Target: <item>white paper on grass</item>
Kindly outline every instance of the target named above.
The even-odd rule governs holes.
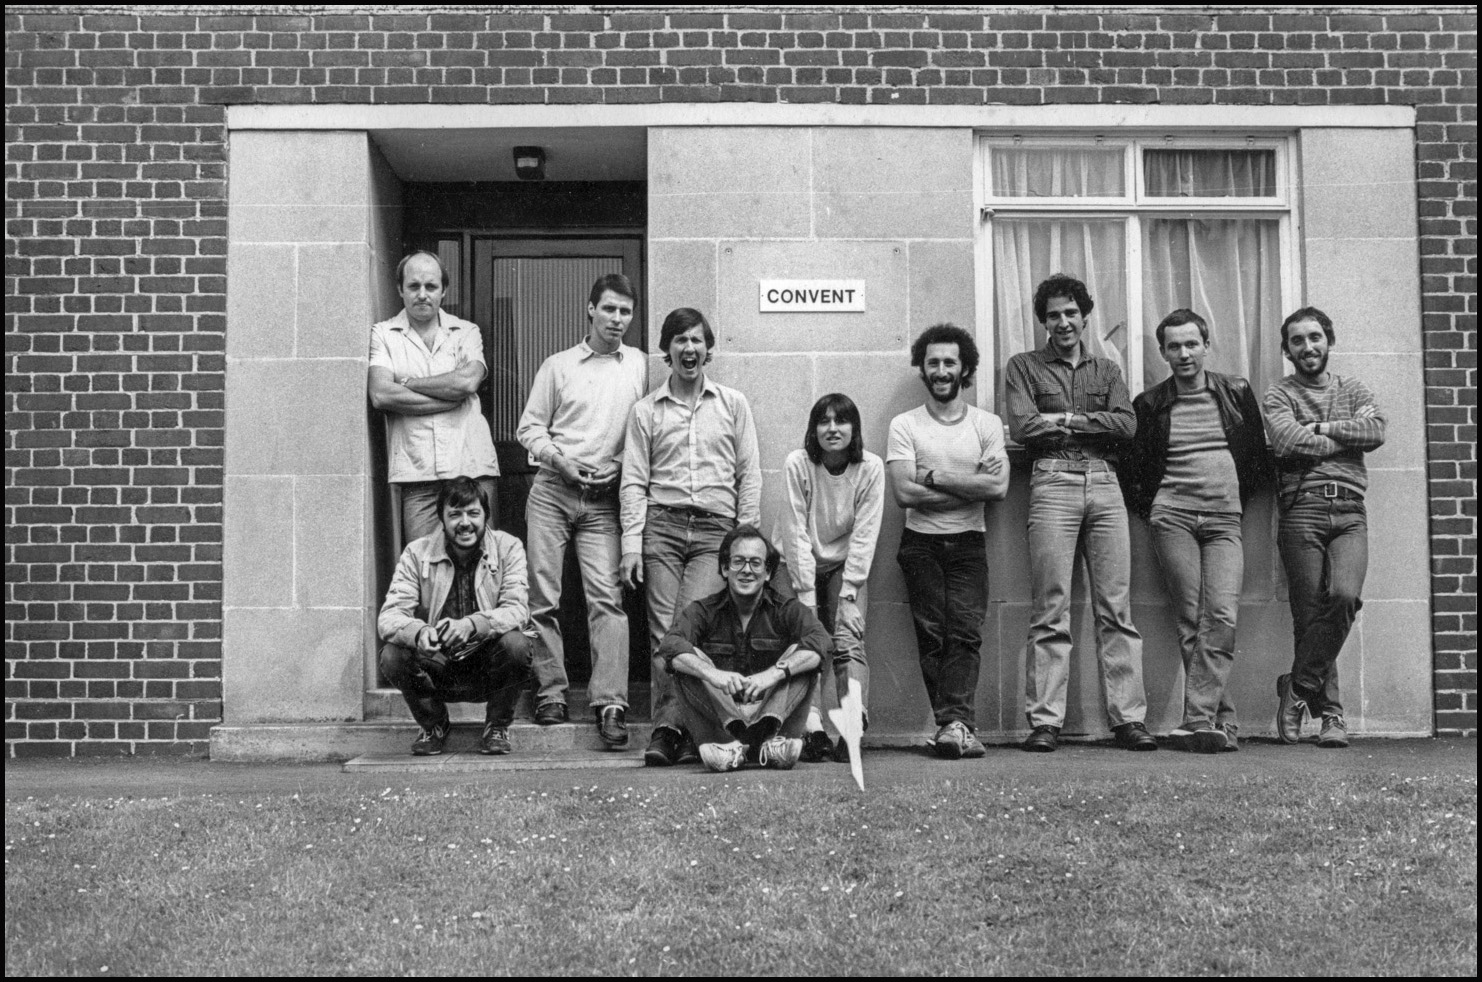
[[[850,678],[847,691],[841,699],[839,707],[828,711],[828,715],[844,741],[848,750],[851,772],[860,790],[864,791],[864,782],[860,749],[860,743],[863,731],[863,709],[860,685],[857,680]]]

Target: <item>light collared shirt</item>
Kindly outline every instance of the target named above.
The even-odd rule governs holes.
[[[585,340],[573,347],[549,356],[539,368],[517,430],[517,438],[533,459],[549,470],[552,457],[558,454],[591,467],[621,463],[628,413],[646,391],[647,366],[642,352],[623,344],[610,354],[597,353]]]
[[[388,479],[392,484],[444,480],[461,476],[477,478],[500,475],[492,437],[477,394],[472,393],[450,411],[425,415],[387,413]],[[451,372],[473,361],[486,367],[479,326],[440,310],[440,330],[430,351],[410,324],[405,309],[395,316],[372,327],[369,349],[369,367],[383,367],[396,378],[424,378]]]
[[[621,488],[622,553],[641,553],[648,504],[699,509],[744,523],[759,523],[761,479],[757,438],[749,403],[743,393],[705,378],[700,398],[694,408],[671,393],[669,380],[634,405],[627,424]]]

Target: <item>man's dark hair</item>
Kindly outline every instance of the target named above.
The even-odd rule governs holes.
[[[1165,342],[1165,332],[1167,328],[1194,323],[1199,329],[1204,342],[1208,345],[1210,338],[1209,330],[1205,321],[1199,314],[1188,308],[1180,308],[1171,312],[1160,321],[1155,330],[1158,347],[1162,348]]]
[[[424,250],[418,250],[404,256],[397,265],[395,275],[395,281],[398,293],[404,288],[404,271],[410,260],[420,256],[430,257],[437,264],[441,274],[442,287],[446,290],[450,283],[450,275],[440,259],[435,253]]]
[[[694,308],[682,307],[669,312],[662,325],[659,344],[666,364],[672,363],[668,348],[675,338],[696,326],[702,327],[707,347],[706,363],[708,363],[715,345],[714,333],[703,314]]]
[[[595,306],[600,300],[604,292],[610,291],[626,298],[637,308],[637,299],[636,292],[631,281],[626,275],[619,273],[610,273],[599,277],[594,283],[589,294],[589,304]]]
[[[911,350],[911,366],[923,369],[927,346],[934,344],[957,344],[959,351],[959,359],[963,367],[960,383],[965,387],[969,386],[979,365],[980,355],[974,339],[969,332],[951,323],[940,323],[927,328],[913,342]]]
[[[1283,351],[1287,350],[1288,334],[1288,328],[1291,324],[1306,320],[1316,321],[1323,329],[1329,345],[1335,344],[1335,333],[1331,318],[1322,310],[1314,306],[1307,306],[1294,311],[1286,317],[1281,326],[1281,340],[1280,345]]]
[[[445,481],[440,488],[436,506],[438,518],[441,522],[446,507],[465,507],[476,501],[481,504],[487,522],[490,511],[490,504],[484,489],[479,483],[470,477],[462,476]]]
[[[817,430],[831,411],[837,421],[851,424],[852,436],[848,451],[848,463],[855,464],[863,461],[864,445],[859,409],[850,397],[841,393],[830,393],[820,398],[812,407],[804,440],[804,448],[810,461],[816,465],[822,463],[823,451],[817,436]]]
[[[1039,284],[1035,292],[1034,301],[1034,311],[1037,321],[1042,325],[1046,323],[1048,303],[1051,299],[1062,296],[1071,298],[1076,304],[1082,317],[1088,317],[1094,308],[1094,302],[1086,286],[1081,280],[1064,273],[1055,273]]]
[[[738,540],[755,538],[763,542],[766,548],[766,572],[768,580],[775,574],[780,562],[780,554],[755,525],[744,523],[736,526],[726,533],[719,546],[718,558],[719,568],[723,574],[728,570],[732,547]]]

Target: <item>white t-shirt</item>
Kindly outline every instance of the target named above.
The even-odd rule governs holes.
[[[970,406],[962,419],[951,425],[942,424],[932,417],[924,405],[895,417],[890,424],[886,462],[907,461],[913,468],[973,473],[996,456],[1008,467],[1003,424],[995,414]],[[963,502],[960,506],[948,509],[907,508],[905,528],[928,534],[952,534],[985,530],[983,502]]]

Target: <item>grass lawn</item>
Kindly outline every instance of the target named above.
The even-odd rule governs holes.
[[[984,768],[981,777],[870,790],[818,786],[799,773],[694,777],[693,782],[630,789],[620,773],[564,790],[513,791],[482,783],[439,789],[75,800],[32,798],[6,804],[5,967],[7,975],[94,974],[1110,974],[1476,975],[1476,777],[1372,775],[1115,776],[1070,787],[1053,772],[1010,779]]]

